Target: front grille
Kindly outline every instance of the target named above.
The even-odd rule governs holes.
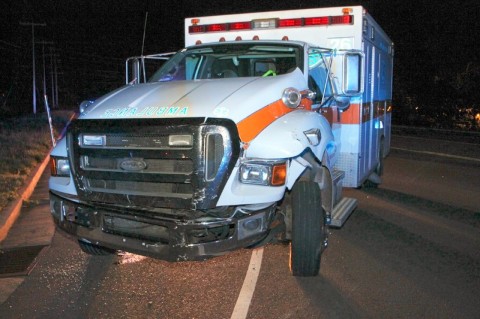
[[[160,196],[164,196],[190,198],[192,197],[193,191],[191,184],[161,183],[145,182],[123,181],[111,180],[87,179],[86,187],[91,191],[95,192],[114,193],[123,193],[131,195]]]
[[[67,139],[72,170],[76,187],[80,198],[86,202],[136,208],[144,210],[150,208],[193,209],[206,209],[214,207],[239,155],[239,140],[236,126],[231,120],[194,118],[193,119],[103,120],[76,120],[69,128]]]
[[[158,159],[142,159],[145,164],[144,173],[174,173],[191,174],[193,171],[193,163],[191,159],[186,160],[184,159]],[[120,158],[98,157],[85,155],[85,156],[80,157],[80,165],[83,170],[100,171],[115,171],[122,172],[125,170],[121,165],[127,161],[132,160],[131,158]]]

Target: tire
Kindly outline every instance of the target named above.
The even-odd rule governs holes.
[[[376,172],[378,176],[382,176],[384,171],[384,138],[382,135],[379,147],[378,158],[379,158],[379,162],[375,170],[375,174]]]
[[[380,142],[378,153],[378,163],[373,172],[377,175],[376,178],[378,181],[374,179],[375,180],[371,180],[371,176],[366,180],[365,181],[362,186],[365,188],[368,188],[375,189],[379,187],[379,182],[381,181],[380,177],[383,175],[384,169],[384,138],[382,135]]]
[[[290,249],[290,267],[291,271],[294,276],[317,276],[320,269],[321,255],[326,245],[326,236],[325,213],[322,207],[320,188],[317,183],[302,181],[298,181],[294,186],[291,193],[292,219],[292,237]]]
[[[80,247],[82,251],[90,255],[101,256],[111,255],[115,253],[117,251],[116,250],[96,245],[79,240],[78,242]]]

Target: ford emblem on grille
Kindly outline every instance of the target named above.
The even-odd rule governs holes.
[[[147,166],[146,162],[142,159],[138,158],[127,158],[129,159],[125,159],[121,160],[120,164],[120,168],[126,171],[130,171],[135,172],[139,171],[144,170]]]

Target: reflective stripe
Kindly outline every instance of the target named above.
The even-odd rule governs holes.
[[[360,111],[361,109],[360,104],[356,103],[352,104],[351,104],[347,110],[340,113],[340,123],[343,124],[359,124],[361,119],[360,116]]]
[[[286,107],[282,100],[278,100],[268,105],[254,113],[249,116],[241,121],[237,124],[239,135],[242,142],[247,143],[254,139],[257,135],[273,122],[284,115],[289,113],[297,109],[304,109],[311,110],[311,101],[307,99],[303,99],[301,104],[298,108],[294,109]]]
[[[371,112],[373,112],[373,119],[379,118],[387,113],[391,113],[392,109],[391,100],[387,100],[383,101],[377,101],[373,102],[373,109],[371,103],[369,102],[361,104],[357,103],[352,103],[346,111],[340,113],[340,117],[339,124],[358,124],[368,122],[371,118]],[[338,122],[334,115],[327,118],[331,124],[332,122]]]
[[[243,143],[247,143],[254,139],[257,135],[273,122],[284,115],[296,110],[286,107],[281,100],[277,100],[252,114],[238,123],[237,125],[240,137]],[[374,111],[374,119],[382,116],[387,113],[391,113],[392,109],[391,100],[384,101],[374,101],[373,111],[371,108],[371,103],[352,103],[347,110],[339,113],[339,117],[335,107],[325,109],[322,113],[332,125],[334,123],[347,124],[357,124],[364,123],[370,120],[370,114]],[[311,101],[307,99],[302,99],[302,105],[297,109],[302,109],[311,110]]]

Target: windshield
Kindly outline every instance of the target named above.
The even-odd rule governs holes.
[[[241,77],[251,77],[272,76],[279,75],[291,72],[298,67],[302,69],[303,61],[300,52],[303,52],[301,47],[295,45],[264,43],[254,42],[256,43],[224,43],[212,45],[195,46],[184,50],[178,53],[167,62],[150,78],[149,82],[207,79]]]

